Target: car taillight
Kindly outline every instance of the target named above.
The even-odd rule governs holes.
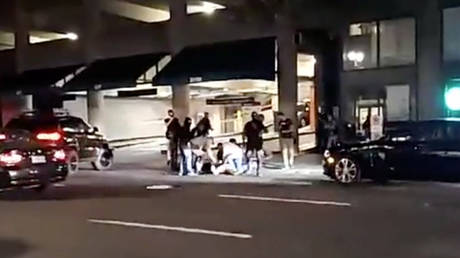
[[[7,139],[7,138],[6,134],[0,134],[0,141],[3,141]]]
[[[22,155],[19,151],[14,150],[12,151],[11,151],[0,154],[0,163],[7,166],[12,166],[16,165],[22,161],[23,160],[23,156]]]
[[[62,135],[58,132],[52,132],[50,133],[38,133],[36,137],[38,140],[45,141],[58,141],[62,139]]]
[[[53,157],[57,160],[63,161],[66,160],[67,156],[66,158],[66,154],[64,150],[57,150],[56,152],[55,150]]]

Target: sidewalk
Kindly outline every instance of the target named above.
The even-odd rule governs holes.
[[[135,180],[152,181],[170,183],[256,183],[271,184],[276,183],[307,184],[311,181],[328,180],[322,173],[321,160],[321,155],[308,153],[301,153],[296,159],[294,168],[289,170],[284,170],[281,155],[277,154],[271,159],[266,161],[260,172],[260,176],[250,175],[241,175],[237,176],[225,175],[219,175],[179,176],[168,171],[165,161],[165,157],[159,153],[153,145],[148,146],[128,147],[116,151],[116,161],[113,170],[105,172],[107,173],[130,178]]]

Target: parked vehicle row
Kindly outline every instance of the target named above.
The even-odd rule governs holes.
[[[324,152],[323,168],[325,174],[343,184],[349,184],[358,182],[365,178],[381,181],[385,181],[389,179],[416,179],[450,181],[460,181],[460,120],[454,119],[441,119],[429,121],[407,122],[390,125],[384,137],[378,140],[351,144],[341,144]]]
[[[80,162],[90,162],[95,170],[107,170],[113,165],[113,153],[106,139],[99,133],[97,127],[92,127],[80,118],[71,116],[66,113],[50,113],[28,112],[10,121],[0,132],[0,189],[18,188],[27,186],[39,190],[44,190],[49,183],[65,180],[69,174],[77,173]]]

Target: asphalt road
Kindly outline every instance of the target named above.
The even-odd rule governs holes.
[[[460,186],[455,184],[396,182],[384,186],[368,183],[347,187],[324,181],[313,181],[309,184],[297,185],[298,180],[268,181],[232,184],[226,183],[201,183],[164,179],[158,175],[150,175],[144,172],[156,164],[137,164],[143,168],[128,169],[124,167],[130,158],[120,157],[125,159],[114,171],[101,173],[90,171],[83,171],[62,184],[55,185],[42,194],[27,190],[0,194],[0,258],[90,258],[108,257],[112,258],[191,257],[209,258],[226,257],[300,257],[347,257],[352,258],[365,257],[460,257]],[[163,184],[171,185],[172,189],[156,190]]]

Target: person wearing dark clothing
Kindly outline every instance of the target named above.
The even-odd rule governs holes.
[[[363,128],[366,139],[370,139],[371,131],[371,115],[369,114],[366,119],[362,126],[362,128]]]
[[[191,118],[187,117],[188,118],[185,118],[183,126],[180,128],[178,136],[179,142],[179,148],[181,155],[180,171],[180,175],[187,175],[193,173],[192,168],[192,156],[190,144],[191,137],[191,126],[192,122]]]
[[[252,155],[256,154],[257,160],[257,172],[260,170],[261,151],[263,148],[263,134],[265,127],[260,120],[260,118],[256,112],[251,113],[252,120],[245,124],[243,134],[247,141],[246,146],[246,151],[245,156],[249,162],[249,158],[248,154],[250,151]]]
[[[285,117],[283,113],[278,114],[279,119],[278,126],[280,133],[280,142],[282,153],[285,168],[288,169],[293,167],[294,163],[295,148],[294,145],[294,135],[292,127],[293,124],[291,119]]]
[[[176,171],[178,167],[177,165],[178,159],[178,150],[179,136],[178,138],[179,131],[181,127],[179,120],[176,118],[173,110],[169,110],[168,113],[168,118],[165,119],[166,127],[166,138],[167,138],[169,142],[168,147],[168,163],[171,169],[171,170]]]

